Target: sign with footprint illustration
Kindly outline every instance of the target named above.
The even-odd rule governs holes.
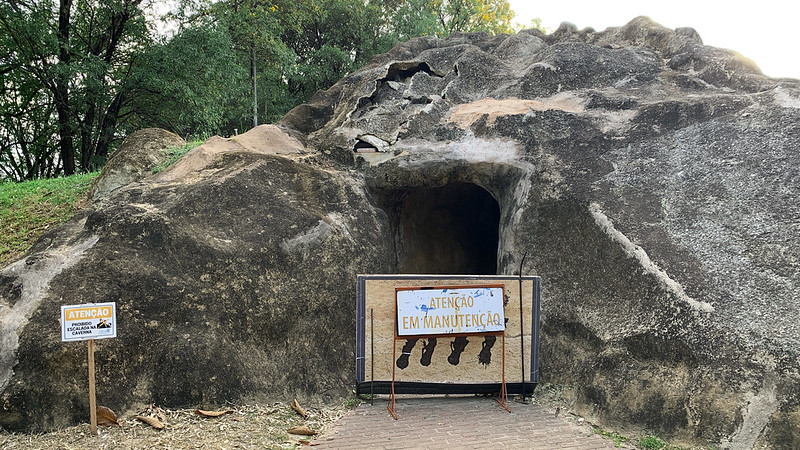
[[[503,376],[501,361],[505,359],[505,377],[509,393],[522,392],[523,385],[530,394],[538,380],[539,299],[540,281],[539,277],[491,275],[363,275],[358,277],[357,340],[356,375],[358,393],[388,393],[394,369],[396,393],[496,393]]]

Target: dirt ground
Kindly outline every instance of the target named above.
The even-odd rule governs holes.
[[[314,440],[325,441],[325,431],[330,430],[335,422],[361,402],[354,397],[342,404],[329,404],[317,407],[300,406],[306,414],[306,419],[290,407],[290,402],[261,405],[232,406],[228,409],[216,411],[220,417],[209,417],[201,415],[194,409],[173,410],[151,406],[118,417],[119,425],[103,426],[98,427],[98,435],[93,436],[90,431],[89,420],[84,424],[44,434],[22,434],[0,431],[0,449],[76,450],[89,448],[98,450],[127,449],[298,449],[315,446]],[[566,415],[570,408],[570,392],[559,385],[541,384],[528,400],[533,403],[540,404]],[[306,426],[317,434],[312,436],[288,433],[289,428]],[[141,420],[137,416],[155,419],[164,424],[164,428],[159,430]],[[609,440],[619,435],[615,433],[609,433]],[[386,396],[377,396],[380,401],[386,401]],[[587,433],[592,432],[586,422]]]
[[[318,409],[302,407],[307,414],[306,420],[286,403],[277,403],[268,406],[254,405],[232,407],[229,413],[216,417],[204,417],[192,409],[174,410],[152,407],[118,418],[119,425],[103,426],[98,427],[98,436],[91,436],[88,416],[87,423],[53,432],[35,435],[0,432],[0,448],[5,450],[18,449],[68,450],[75,449],[147,449],[151,448],[176,449],[275,449],[298,448],[310,445],[315,436],[291,434],[287,430],[293,427],[304,426],[319,433],[323,432],[349,409],[346,404]],[[166,426],[159,430],[136,418],[136,416],[156,418]]]

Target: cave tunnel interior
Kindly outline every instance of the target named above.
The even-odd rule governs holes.
[[[373,193],[379,205],[388,214],[394,240],[393,245],[396,256],[396,274],[458,274],[493,275],[497,273],[497,262],[500,214],[498,202],[487,190],[473,183],[450,183],[440,187],[381,190]]]

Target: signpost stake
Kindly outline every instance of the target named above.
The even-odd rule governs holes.
[[[95,387],[94,339],[116,338],[116,305],[113,301],[109,303],[73,305],[61,305],[62,342],[88,340],[88,356],[89,400],[90,416],[90,429],[92,434],[97,435],[97,413]]]
[[[507,387],[505,379],[505,332],[502,332],[501,336],[502,338],[502,375],[501,390],[499,395],[497,401],[500,405],[510,413],[511,412],[509,406],[508,402]]]
[[[88,358],[89,392],[90,414],[90,430],[93,435],[97,435],[97,415],[96,406],[95,383],[95,372],[94,349],[94,339],[88,339]]]
[[[525,259],[527,255],[526,251],[521,260],[519,270],[519,314],[520,326],[521,368],[521,379],[522,401],[524,404],[526,400],[525,379],[525,374],[524,337],[524,328],[523,305],[523,292],[522,294],[523,287],[522,272]]]
[[[391,390],[389,403],[387,406],[387,408],[394,419],[397,420],[397,415],[395,411],[395,399],[396,401],[395,392],[395,380],[396,376],[395,371],[395,365],[393,362],[392,367],[392,373]],[[395,337],[393,340],[393,352],[392,361],[394,362],[396,359],[396,352],[397,340],[396,331],[395,332]],[[394,329],[396,330],[396,325]]]
[[[369,360],[371,364],[371,372],[369,376],[369,403],[371,406],[375,406],[375,320],[372,316],[372,307],[369,310],[369,339],[370,351]]]

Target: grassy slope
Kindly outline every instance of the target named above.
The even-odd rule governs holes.
[[[98,176],[99,172],[62,178],[29,181],[20,183],[0,182],[0,269],[22,256],[43,233],[52,227],[65,222],[74,216],[75,212],[90,205],[87,195],[91,182]],[[171,147],[164,150],[167,159],[160,165],[153,169],[153,174],[164,170],[193,148],[201,144],[203,140],[194,140],[181,147]]]
[[[0,183],[0,267],[4,267],[24,254],[45,231],[70,219],[75,212],[88,205],[87,192],[97,173],[91,173],[62,178],[13,183],[8,182]]]

